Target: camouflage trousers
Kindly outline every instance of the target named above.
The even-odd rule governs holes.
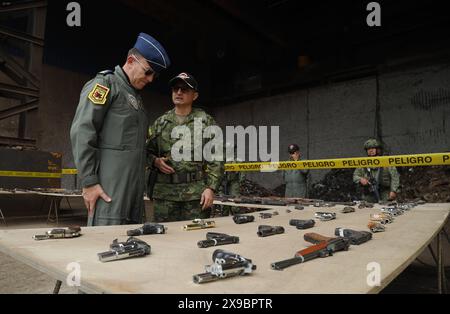
[[[204,219],[209,218],[211,210],[207,209],[202,211],[200,203],[200,200],[187,201],[183,202],[154,199],[154,216],[155,222],[161,222],[180,221],[191,220],[199,218]]]
[[[362,193],[362,200],[363,200],[370,203],[377,203],[377,201],[375,196],[373,193],[369,194]],[[383,202],[387,202],[389,198],[390,190],[386,189],[388,190],[382,190],[378,193],[380,193],[380,201]]]

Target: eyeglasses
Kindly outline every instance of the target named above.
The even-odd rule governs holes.
[[[189,87],[185,86],[173,86],[172,88],[172,92],[177,93],[180,89],[182,93],[187,93],[190,89]]]
[[[132,55],[135,60],[140,64],[143,69],[145,73],[143,73],[147,76],[155,75],[154,76],[155,78],[159,76],[159,74],[152,69],[150,68],[147,69],[138,59],[135,55]]]

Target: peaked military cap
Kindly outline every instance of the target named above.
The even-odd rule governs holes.
[[[156,39],[149,35],[145,33],[140,33],[134,46],[145,59],[149,62],[151,66],[154,71],[159,72],[168,68],[171,63],[169,57],[167,53],[163,47]]]

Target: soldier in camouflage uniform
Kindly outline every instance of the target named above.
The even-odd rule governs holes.
[[[399,191],[400,183],[400,175],[395,167],[390,167],[386,168],[359,168],[355,169],[353,177],[354,183],[358,185],[362,192],[362,199],[368,202],[375,203],[380,201],[384,202],[390,200],[395,200]],[[382,146],[377,139],[370,139],[365,142],[364,147],[367,153],[368,157],[382,156]],[[378,190],[379,200],[377,198],[377,194],[374,190]]]
[[[213,118],[202,110],[197,108],[192,108],[192,104],[198,97],[198,85],[194,78],[189,73],[181,73],[169,82],[172,89],[172,98],[175,108],[167,112],[156,120],[149,130],[149,138],[147,142],[148,164],[157,173],[155,186],[149,190],[148,194],[154,201],[155,221],[159,222],[187,220],[198,218],[208,218],[210,214],[210,208],[213,204],[214,194],[219,188],[221,174],[223,170],[223,162],[205,160],[204,156],[195,156],[196,148],[202,152],[205,143],[210,142],[210,138],[203,138],[203,132],[207,127],[215,125]],[[172,133],[175,127],[182,127],[186,129],[182,136],[190,151],[188,160],[174,160],[172,153],[173,146],[181,140],[172,138]]]
[[[100,72],[84,86],[70,132],[74,160],[82,188],[84,201],[88,211],[88,226],[96,226],[141,223],[143,215],[144,203],[144,188],[145,148],[148,126],[148,120],[139,91],[154,80],[157,74],[169,66],[170,61],[164,49],[154,38],[142,32],[138,37],[134,47],[129,51],[126,62],[123,66],[116,66],[115,71],[109,70]]]

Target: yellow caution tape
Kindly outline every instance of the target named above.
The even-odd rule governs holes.
[[[62,174],[65,175],[76,175],[78,173],[77,170],[78,169],[62,169]]]
[[[225,171],[230,172],[269,172],[281,170],[320,169],[340,169],[344,168],[397,167],[431,166],[438,165],[450,165],[450,153],[435,153],[431,154],[424,154],[408,155],[356,158],[329,159],[317,160],[304,160],[296,161],[274,162],[246,163],[233,163],[225,165]]]
[[[61,173],[40,172],[33,172],[13,171],[0,171],[0,177],[14,177],[35,178],[56,178],[58,179],[62,177]]]

